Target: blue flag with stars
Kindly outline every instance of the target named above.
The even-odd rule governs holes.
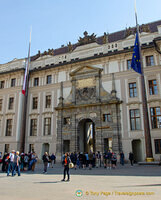
[[[136,34],[135,44],[134,47],[132,60],[131,64],[131,68],[138,73],[142,74],[141,68],[140,55],[139,44],[138,31]]]

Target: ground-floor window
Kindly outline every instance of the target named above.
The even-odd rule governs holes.
[[[9,144],[5,144],[4,152],[9,153]]]
[[[156,139],[154,140],[155,146],[155,153],[157,154],[161,154],[161,139]]]
[[[29,144],[29,152],[34,152],[34,144]]]

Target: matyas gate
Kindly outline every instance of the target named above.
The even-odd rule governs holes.
[[[61,88],[61,95],[59,99],[58,107],[54,108],[58,111],[57,130],[57,154],[62,154],[62,152],[70,152],[68,151],[77,152],[95,152],[97,151],[104,152],[110,149],[115,152],[119,153],[122,149],[121,137],[120,110],[120,104],[122,103],[118,97],[117,99],[115,87],[114,75],[111,76],[112,86],[110,93],[105,90],[102,85],[101,76],[103,69],[101,68],[90,66],[83,66],[76,69],[70,73],[71,79],[71,85],[72,85],[70,93],[68,97],[64,99],[63,96],[63,88]]]
[[[22,93],[22,88],[24,77],[26,58],[19,59],[15,59],[7,63],[0,64],[0,153],[9,152],[13,149],[25,152],[35,152],[41,160],[43,152],[55,153],[58,161],[64,152],[95,152],[99,151],[103,153],[110,150],[118,154],[123,151],[127,161],[131,151],[134,155],[135,162],[144,161],[147,157],[147,152],[152,152],[152,156],[155,160],[159,160],[161,155],[161,20],[145,24],[139,27],[142,58],[144,73],[147,102],[148,118],[150,129],[150,137],[147,138],[146,128],[144,121],[141,76],[131,69],[131,63],[135,40],[136,28],[127,28],[114,33],[105,33],[98,37],[94,34],[88,34],[86,30],[75,44],[69,43],[57,49],[49,49],[44,52],[39,52],[35,55],[31,56],[29,75],[28,94],[26,98]]]

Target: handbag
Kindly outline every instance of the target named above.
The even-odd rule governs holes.
[[[74,166],[74,165],[71,161],[69,164],[69,168],[73,168]]]

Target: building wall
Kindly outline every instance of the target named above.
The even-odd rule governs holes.
[[[122,144],[126,159],[128,159],[128,154],[132,149],[132,140],[141,140],[142,155],[141,156],[144,161],[145,157],[145,146],[143,120],[140,77],[136,72],[127,69],[127,60],[132,59],[132,52],[129,51],[92,59],[86,59],[96,54],[105,53],[123,50],[125,48],[130,48],[134,43],[135,37],[132,35],[125,39],[112,43],[101,45],[94,43],[77,47],[73,52],[54,56],[44,56],[39,58],[35,61],[31,62],[31,72],[30,77],[27,110],[26,129],[25,152],[29,151],[29,145],[34,143],[34,149],[41,159],[42,152],[42,145],[47,143],[50,145],[49,152],[56,152],[57,130],[57,113],[54,108],[58,105],[59,102],[61,82],[63,82],[63,94],[65,99],[70,93],[71,88],[70,75],[69,75],[71,71],[81,66],[88,65],[98,66],[103,68],[102,77],[102,84],[106,91],[111,92],[112,88],[112,78],[111,74],[114,72],[117,97],[124,102],[120,106]],[[2,110],[0,113],[0,151],[4,152],[5,143],[10,145],[9,150],[15,149],[19,149],[21,133],[21,121],[22,117],[20,113],[24,100],[21,91],[23,82],[24,64],[24,59],[19,59],[0,66],[0,81],[5,80],[5,88],[0,90],[0,99],[3,99]],[[161,139],[160,128],[152,129],[151,123],[150,107],[161,107],[161,56],[153,47],[142,50],[143,62],[147,95],[151,133],[153,153],[155,159],[159,159],[161,154],[155,154],[155,150],[154,139]],[[141,130],[137,130],[131,131],[130,124],[129,109],[140,109]],[[141,43],[145,43],[149,44],[155,37],[159,37],[161,35],[160,26],[158,28],[159,32],[151,33],[141,33]],[[51,117],[51,135],[47,136],[43,136],[44,126],[44,117]],[[158,94],[156,95],[149,95],[149,80],[154,80],[155,78],[157,82]],[[45,66],[53,63],[58,65],[59,63],[64,61],[69,62],[70,60],[75,58],[84,59],[83,61],[72,63],[62,65],[48,69]],[[137,91],[137,97],[133,98],[129,98],[129,83],[131,83],[136,81]],[[6,120],[10,118],[13,119],[12,136],[5,136],[6,128]],[[35,118],[38,120],[36,136],[30,136],[31,119]],[[45,108],[45,95],[52,95],[52,104],[51,109]],[[146,56],[151,56],[152,54],[154,58],[154,66],[146,66]],[[14,110],[8,110],[8,105],[9,97],[14,97]],[[33,110],[32,107],[32,103],[33,97],[38,97],[38,108]],[[16,78],[16,86],[13,88],[10,87],[11,78]],[[47,75],[52,75],[52,84],[46,84]],[[39,77],[39,86],[35,87],[34,84],[34,78]],[[9,72],[14,69],[19,70],[16,72]]]

